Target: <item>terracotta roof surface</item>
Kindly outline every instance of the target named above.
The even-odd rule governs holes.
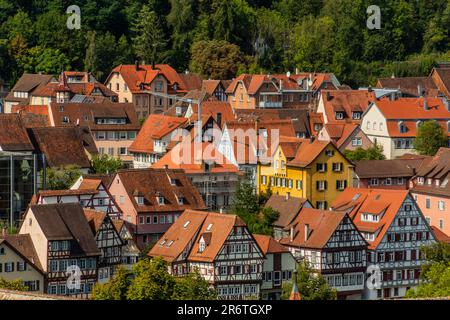
[[[189,209],[193,209],[202,210],[206,208],[202,198],[200,194],[186,174],[183,170],[163,169],[152,169],[139,169],[119,170],[115,179],[120,178],[135,208],[139,213],[150,212],[180,212]],[[139,206],[134,197],[136,191],[144,197],[144,204]],[[165,197],[165,205],[159,205],[157,201],[157,196]],[[184,200],[183,204],[179,204],[178,200],[181,196]],[[175,185],[171,185],[171,179],[175,180]]]
[[[375,93],[367,90],[332,90],[334,91],[321,90],[321,96],[323,100],[325,113],[327,117],[328,122],[337,122],[360,123],[361,119],[357,120],[353,119],[353,112],[359,112],[363,113],[368,107],[370,103],[376,100]],[[337,120],[334,112],[344,112],[344,120]]]
[[[431,77],[407,77],[395,78],[382,78],[378,79],[377,86],[379,88],[400,89],[402,92],[415,97],[420,97],[424,91],[426,96],[431,97],[436,97],[438,94],[438,89]],[[419,86],[423,91],[423,92],[419,93]]]
[[[234,173],[238,173],[238,168],[234,165],[222,154],[216,148],[213,143],[207,142],[200,143],[192,142],[182,142],[177,145],[152,166],[155,168],[163,168],[166,166],[171,169],[183,169],[187,174],[196,173],[205,173],[209,172],[216,173],[223,172]],[[205,163],[210,164],[207,171],[205,167]]]
[[[7,151],[33,151],[34,148],[30,140],[21,116],[17,114],[0,114],[0,150]]]
[[[24,257],[42,273],[43,269],[36,251],[35,247],[31,238],[29,234],[15,234],[13,235],[0,236],[0,244],[4,240],[10,245],[18,252]]]
[[[154,141],[162,139],[163,137],[172,133],[179,128],[181,128],[189,119],[182,117],[174,117],[157,114],[151,114],[147,119],[133,142],[129,148],[129,151],[133,152],[152,153],[154,150]]]
[[[375,102],[375,104],[384,116],[386,119],[415,120],[413,121],[431,119],[433,120],[444,119],[450,120],[450,111],[446,109],[443,99],[438,98],[400,98],[396,100],[381,99]],[[428,111],[423,107],[426,101],[428,105]]]
[[[393,159],[391,160],[369,160],[359,161],[355,162],[355,171],[359,178],[378,178],[401,177],[405,177],[409,178],[414,176],[416,171],[419,167],[423,161],[423,159]]]
[[[308,139],[302,139],[298,148],[295,156],[292,160],[288,162],[288,165],[295,166],[303,167],[307,166],[317,158],[328,146],[332,145],[332,143],[328,141],[315,140],[312,142]],[[333,150],[337,151],[333,146]]]
[[[89,256],[96,255],[101,255],[84,214],[82,207],[77,203],[67,203],[65,204],[31,205],[29,208],[33,213],[47,240],[72,240],[71,252],[75,255],[85,255]]]
[[[265,235],[253,234],[253,236],[264,254],[267,255],[267,254],[282,253],[289,253],[289,249],[282,245],[272,237],[270,236]]]
[[[445,243],[450,244],[450,237],[437,227],[435,226],[430,226],[435,237],[438,242],[442,242]]]
[[[289,197],[288,199],[284,196],[273,194],[266,203],[265,206],[266,208],[270,207],[278,212],[279,212],[279,217],[275,223],[274,221],[274,226],[276,226],[284,228],[288,226],[297,216],[300,212],[302,208],[308,200],[303,198]]]
[[[85,209],[87,208],[83,209],[85,217],[88,222],[90,226],[94,236],[99,232],[101,226],[104,222],[107,217],[107,215],[105,212],[87,209]]]
[[[51,81],[57,81],[52,75],[30,74],[24,73],[19,79],[9,93],[5,99],[7,101],[21,102],[25,102],[29,100],[29,98],[20,98],[14,97],[14,92],[26,92],[30,93],[40,87],[45,85]]]
[[[161,256],[170,262],[176,260],[185,249],[188,254],[186,258],[188,261],[203,262],[213,262],[219,253],[228,237],[236,226],[245,226],[242,220],[236,215],[186,210],[180,217],[167,231],[149,253],[150,256]],[[199,250],[199,243],[202,238],[206,241],[206,247],[201,253]],[[192,247],[188,247],[188,243],[192,241]]]
[[[346,188],[337,198],[330,207],[335,210],[345,210],[349,215],[359,230],[372,232],[379,231],[374,241],[369,242],[369,249],[376,249],[390,226],[393,222],[399,210],[409,194],[409,190],[360,189],[356,188]],[[378,222],[366,222],[361,220],[363,213],[369,213],[380,214],[384,209],[385,211]]]
[[[60,167],[70,165],[76,165],[82,168],[90,168],[91,164],[85,150],[84,141],[80,133],[79,128],[75,127],[45,127],[43,128],[34,128],[30,129],[30,135],[32,135],[32,140],[35,141],[36,147],[39,151],[45,155],[47,163],[50,167]]]
[[[294,229],[294,236],[292,242],[290,237],[281,239],[279,243],[285,245],[319,249],[323,248],[327,243],[336,230],[336,229],[347,214],[344,212],[328,211],[309,208],[304,208],[291,225]],[[307,224],[309,229],[309,234],[305,236],[305,231]]]

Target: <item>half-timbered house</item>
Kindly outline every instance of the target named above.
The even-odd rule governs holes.
[[[122,248],[122,266],[126,269],[130,271],[132,270],[134,264],[138,262],[141,252],[136,244],[130,231],[130,226],[126,221],[122,220],[113,220],[114,225],[120,236],[125,245]]]
[[[334,212],[308,208],[304,208],[290,226],[290,236],[281,239],[280,243],[288,247],[296,259],[305,261],[318,273],[322,274],[328,282],[330,286],[336,288],[340,299],[360,299],[363,293],[364,285],[364,276],[366,269],[366,264],[367,243],[357,229],[348,215],[344,212]]]
[[[64,204],[30,205],[24,217],[18,234],[29,234],[35,247],[40,264],[45,274],[44,292],[48,294],[61,295],[68,295],[88,299],[97,280],[97,267],[99,256],[101,255],[89,225],[84,215],[83,209],[79,204],[71,203]]]
[[[264,300],[280,300],[283,284],[287,282],[292,282],[293,273],[296,269],[296,261],[289,249],[278,242],[273,238],[271,236],[255,234],[254,237],[265,256],[263,267],[261,294],[261,298]]]
[[[107,187],[100,177],[85,177],[81,176],[69,190],[49,190],[41,191],[33,198],[32,203],[37,204],[77,203],[79,203],[82,207],[87,209],[105,212],[113,219],[118,219],[122,217],[122,211],[109,191]]]
[[[244,223],[238,216],[227,214],[186,210],[161,238],[148,254],[152,257],[161,256],[169,263],[169,272],[177,276],[182,276],[197,269],[200,273],[217,291],[219,299],[241,299],[253,297],[259,297],[262,277],[262,266],[264,259],[264,254]]]
[[[107,213],[99,211],[84,209],[84,213],[93,233],[98,247],[101,252],[101,255],[98,262],[98,281],[101,283],[108,282],[114,274],[116,269],[122,262],[122,248],[124,243],[112,220]]]
[[[347,213],[368,243],[368,268],[367,277],[370,284],[365,287],[364,299],[378,299],[404,296],[408,289],[418,285],[422,266],[425,262],[420,252],[421,246],[432,244],[435,240],[433,232],[413,198],[407,190],[360,189],[354,188],[348,188],[335,201],[332,206],[335,210],[341,210]]]

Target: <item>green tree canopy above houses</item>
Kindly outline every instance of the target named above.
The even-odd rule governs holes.
[[[81,11],[81,29],[67,29],[67,3],[59,0],[33,1],[0,0],[0,67],[0,76],[12,85],[24,71],[59,73],[61,69],[90,70],[103,81],[111,71],[112,65],[133,63],[137,60],[160,63],[167,62],[182,72],[190,67],[208,77],[234,77],[241,72],[259,72],[272,73],[298,70],[316,72],[334,72],[341,82],[355,87],[373,85],[378,77],[427,75],[436,62],[450,60],[450,8],[448,0],[422,1],[392,0],[302,0],[221,0],[201,1],[185,0],[74,0],[70,4],[79,6]],[[366,24],[368,17],[367,8],[375,3],[381,10],[381,29],[369,29]],[[225,67],[225,73],[216,73],[224,64],[236,58],[232,65]],[[216,69],[204,70],[202,64],[208,60]],[[227,53],[231,59],[222,56]],[[41,55],[43,61],[36,61]]]

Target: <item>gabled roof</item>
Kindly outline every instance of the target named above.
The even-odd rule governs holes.
[[[331,205],[331,209],[346,211],[360,231],[378,232],[374,242],[369,242],[369,249],[376,249],[382,240],[387,230],[394,220],[399,210],[409,194],[409,190],[397,190],[346,188]],[[368,213],[381,215],[381,219],[377,222],[366,222],[361,219],[363,213]]]
[[[409,178],[415,175],[416,171],[424,160],[425,159],[402,159],[380,160],[367,160],[359,161],[355,162],[355,171],[359,178],[381,178],[400,177],[404,177]]]
[[[337,147],[340,148],[348,139],[354,132],[360,128],[357,124],[349,123],[328,123],[324,125],[324,128],[327,132],[331,139],[331,140],[335,142]]]
[[[446,197],[450,197],[450,148],[440,148],[434,157],[429,158],[424,160],[419,168],[416,176],[421,177],[425,177],[425,181],[429,178],[433,179],[431,186],[426,182],[422,185],[416,184],[412,190],[412,192],[422,193]],[[440,183],[437,187],[434,179],[439,179]]]
[[[147,119],[133,142],[129,147],[129,151],[134,152],[152,153],[154,149],[154,141],[162,139],[165,136],[170,134],[187,123],[188,119],[183,117],[174,117],[157,114],[151,114]]]
[[[444,243],[450,244],[450,237],[437,227],[435,226],[430,226],[434,235],[436,239],[436,241]]]
[[[353,112],[358,112],[362,113],[366,111],[370,103],[376,100],[374,93],[367,90],[321,90],[321,97],[323,102],[325,113],[329,122],[339,122],[360,123],[362,120],[355,120],[351,117]],[[335,113],[337,112],[342,112],[346,115],[343,120],[336,120]]]
[[[382,78],[378,79],[377,86],[378,88],[395,89],[400,89],[402,93],[405,93],[414,97],[420,97],[424,93],[425,96],[432,97],[437,97],[439,91],[436,85],[433,81],[431,77],[401,77],[399,78],[393,77],[389,78]],[[419,94],[419,87],[423,91]]]
[[[437,83],[439,90],[441,90],[449,99],[450,97],[450,68],[434,68],[432,71],[431,76],[433,76],[433,73],[436,73],[441,81],[439,84],[439,82]]]
[[[290,166],[305,167],[312,163],[328,146],[332,146],[335,152],[339,152],[337,148],[333,146],[334,145],[331,142],[327,141],[314,140],[312,143],[310,139],[300,139],[300,145],[297,149],[296,156],[286,164]]]
[[[184,88],[186,91],[197,90],[201,90],[202,88],[202,79],[198,74],[192,73],[179,73],[178,75],[182,80],[182,87],[184,84]]]
[[[70,247],[73,254],[87,255],[88,256],[101,254],[97,246],[91,230],[83,212],[83,208],[77,203],[66,203],[64,204],[32,205],[29,208],[33,213],[47,240],[70,240],[74,246]]]
[[[274,226],[284,228],[288,226],[297,216],[305,204],[309,201],[304,198],[289,197],[273,194],[266,203],[264,207],[268,208],[270,207],[275,210],[279,213],[279,217],[275,223],[274,221]]]
[[[294,232],[292,242],[290,237],[283,238],[279,241],[283,245],[307,248],[322,249],[326,245],[338,226],[347,214],[344,212],[320,210],[309,208],[303,208],[301,212],[294,221],[291,226],[294,228]],[[309,234],[305,235],[305,231],[307,224],[309,229]]]
[[[7,151],[33,151],[34,148],[30,140],[21,116],[18,114],[0,114],[0,150]]]
[[[159,169],[151,168],[149,169],[137,169],[119,170],[116,175],[115,180],[119,177],[134,207],[138,213],[155,212],[179,212],[190,209],[202,210],[206,208],[203,200],[200,194],[186,174],[183,170],[165,169]],[[144,197],[144,205],[138,205],[135,199],[136,193]],[[166,202],[164,205],[158,205],[158,196],[163,196]],[[181,197],[184,199],[184,204],[179,204],[178,199]],[[176,180],[176,185],[171,185],[171,179]]]
[[[258,245],[261,249],[264,255],[270,254],[281,253],[289,253],[289,248],[285,247],[278,242],[273,237],[265,235],[253,234],[253,236],[255,239]]]
[[[5,99],[6,101],[23,102],[28,101],[29,98],[18,98],[14,97],[14,92],[26,92],[30,93],[32,92],[41,86],[43,86],[52,81],[56,82],[56,79],[51,75],[36,74],[32,74],[24,73],[19,79],[9,93]]]
[[[245,226],[244,222],[236,215],[186,210],[158,241],[149,253],[149,256],[161,256],[170,262],[176,260],[185,249],[189,249],[188,245],[192,240],[192,246],[185,258],[189,261],[202,262],[213,262],[219,253],[228,237],[235,226]],[[199,241],[203,238],[207,244],[203,252],[199,252]]]
[[[253,95],[257,93],[261,86],[265,83],[273,83],[277,89],[278,85],[275,78],[271,76],[267,75],[255,74],[242,74],[234,79],[231,83],[226,90],[226,94],[230,94],[234,92],[238,83],[242,82],[246,90],[249,95]]]
[[[443,119],[450,120],[450,111],[446,109],[443,99],[437,98],[400,98],[395,100],[384,99],[376,101],[375,104],[386,119],[391,120],[434,120]],[[425,111],[424,105],[427,101],[429,109]]]
[[[29,264],[39,272],[43,274],[43,269],[36,251],[35,247],[29,234],[16,234],[10,235],[0,236],[0,244],[5,243],[9,245],[17,254],[27,260]]]
[[[113,103],[109,101],[105,101],[102,103],[51,103],[51,112],[55,126],[71,126],[75,125],[86,126],[93,130],[120,130],[124,131],[128,130],[132,130],[136,131],[140,129],[140,125],[135,110],[134,105],[130,103]],[[99,118],[106,119],[111,118],[116,119],[118,118],[125,119],[125,124],[98,124],[95,120]],[[68,123],[63,121],[65,116],[68,120]]]
[[[179,143],[151,167],[156,168],[163,168],[167,166],[170,169],[183,169],[187,174],[198,173],[205,173],[209,172],[216,173],[225,172],[238,174],[238,168],[234,165],[222,154],[216,148],[213,143],[207,142],[198,143],[189,141]],[[205,168],[205,162],[211,165],[210,166],[207,172]]]
[[[36,149],[45,155],[47,164],[51,167],[60,167],[70,165],[76,165],[82,168],[90,168],[91,164],[87,153],[83,138],[78,127],[44,127],[40,128],[33,128],[29,131],[33,142],[35,142]]]
[[[202,115],[205,116],[212,115],[215,121],[218,121],[218,114],[222,115],[221,116],[221,123],[218,123],[221,128],[227,122],[235,120],[235,118],[232,107],[228,102],[214,101],[206,101],[202,103]],[[191,106],[193,113],[191,119],[197,120],[198,116],[198,104],[192,104]]]

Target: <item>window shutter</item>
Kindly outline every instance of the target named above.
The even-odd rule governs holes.
[[[327,181],[324,181],[324,189],[327,190]]]
[[[344,180],[344,188],[347,188],[348,184],[348,181],[346,180]]]
[[[324,166],[324,171],[327,171],[327,163],[325,163]]]
[[[316,188],[318,191],[319,187],[319,181],[316,181]]]
[[[339,180],[337,180],[336,183],[336,189],[339,189]]]

